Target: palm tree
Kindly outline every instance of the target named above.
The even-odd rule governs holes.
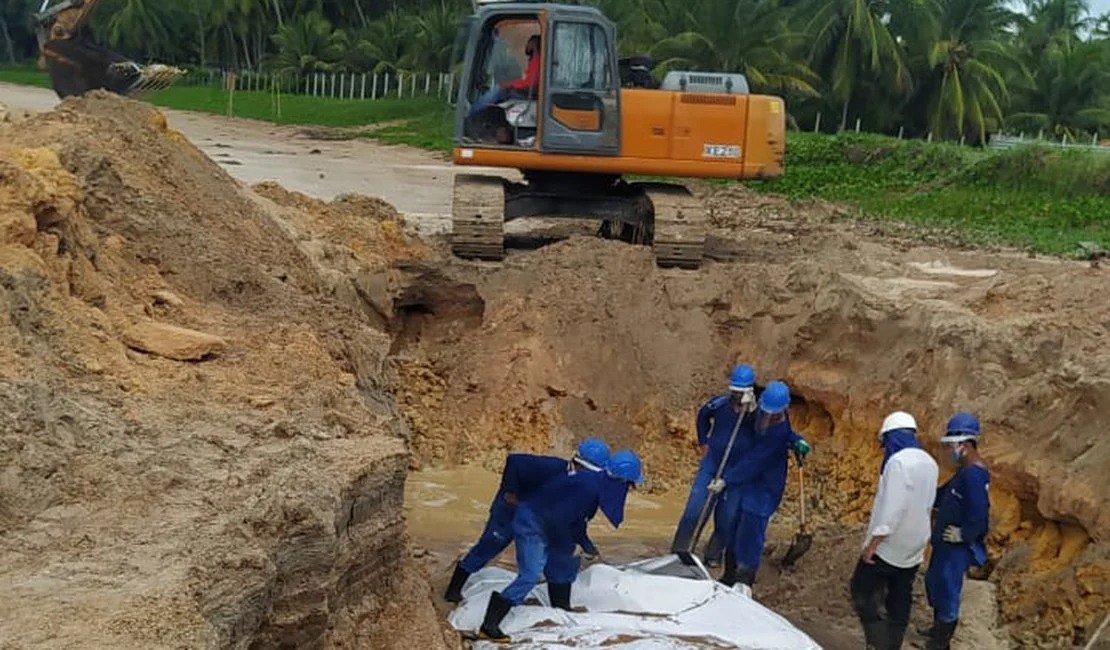
[[[412,69],[416,56],[412,46],[414,36],[417,29],[417,23],[413,15],[392,9],[380,18],[370,23],[368,27],[355,33],[347,59],[347,64],[355,69],[368,70],[376,74],[397,72]]]
[[[414,55],[414,61],[418,67],[426,71],[447,71],[453,63],[452,58],[461,12],[458,5],[448,6],[446,0],[442,0],[430,8],[421,12],[415,19],[414,33],[415,39],[411,44],[410,49]]]
[[[816,76],[799,58],[789,55],[801,45],[803,35],[790,30],[786,23],[786,15],[776,0],[693,0],[688,9],[689,30],[660,40],[651,50],[651,54],[659,59],[661,71],[678,68],[744,73],[754,89],[765,91],[790,92],[816,96]]]
[[[924,105],[926,109],[926,124],[940,138],[958,138],[969,135],[980,142],[986,140],[988,126],[1001,124],[1003,108],[1010,96],[1005,74],[1012,69],[1018,79],[1029,77],[1007,41],[1007,30],[1015,20],[1015,15],[1005,7],[1005,0],[946,0],[941,5],[935,29],[929,30],[911,46],[921,71],[921,79],[909,105]]]
[[[341,31],[334,29],[329,21],[318,13],[314,12],[299,17],[280,28],[272,38],[278,52],[274,62],[275,66],[280,72],[297,74],[335,70],[345,54],[346,46],[346,35]]]
[[[846,127],[849,108],[857,86],[861,81],[869,79],[883,82],[900,94],[909,88],[909,73],[904,61],[902,49],[888,28],[891,17],[886,0],[816,0],[810,7],[812,14],[806,30],[812,40],[810,56],[813,66],[829,86],[833,97],[842,104],[841,131]]]
[[[1033,130],[1044,129],[1058,137],[1067,136],[1074,140],[1082,132],[1110,132],[1110,47],[1106,47],[1106,42],[1082,42],[1071,39],[1063,39],[1048,46],[1041,65],[1035,72],[1031,86],[1021,94],[1019,101],[1027,110],[1009,115],[1006,122],[1015,128]]]

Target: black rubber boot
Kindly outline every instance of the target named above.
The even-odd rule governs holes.
[[[552,607],[562,609],[567,611],[571,611],[570,601],[572,584],[558,584],[548,582],[548,591],[551,604]]]
[[[756,577],[756,570],[750,569],[739,565],[736,572],[737,576],[737,581],[750,587],[754,584]]]
[[[479,638],[506,643],[511,639],[498,627],[511,608],[512,604],[502,596],[500,592],[494,591],[491,595],[484,619],[479,630]]]
[[[949,650],[951,641],[953,637],[959,621],[947,622],[949,623],[936,622],[933,627],[926,646],[926,650]]]
[[[444,594],[444,598],[447,602],[454,603],[462,602],[462,589],[471,574],[460,567],[462,566],[456,565],[455,569],[449,584]]]
[[[900,650],[903,644],[907,628],[907,625],[900,625],[887,620],[887,643],[886,647],[890,650]]]
[[[724,570],[719,580],[724,585],[729,587],[734,586],[738,579],[736,562],[731,553],[726,552],[724,556]]]
[[[863,623],[863,627],[865,636],[865,641],[867,650],[887,650],[887,637],[888,629],[886,621],[880,620],[866,623]]]

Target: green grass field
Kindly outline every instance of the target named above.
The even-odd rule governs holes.
[[[896,221],[945,231],[970,244],[999,244],[1064,256],[1080,255],[1079,242],[1092,241],[1110,250],[1110,155],[1030,147],[1001,152],[984,151],[952,145],[898,140],[877,135],[849,134],[834,136],[791,132],[788,137],[786,175],[774,181],[749,183],[752,188],[798,198],[819,198],[855,206],[861,218]],[[451,150],[453,112],[437,98],[340,100],[281,95],[279,118],[277,103],[271,93],[238,91],[234,94],[234,116],[288,124],[315,125],[346,130],[350,135],[438,151]],[[226,115],[228,94],[220,89],[177,86],[154,94],[147,99],[158,106]],[[37,70],[0,68],[0,81],[48,87],[47,77]]]

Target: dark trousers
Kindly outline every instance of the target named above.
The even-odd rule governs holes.
[[[862,560],[858,561],[850,583],[850,588],[853,606],[863,625],[883,620],[879,607],[885,604],[886,618],[892,627],[904,627],[908,625],[912,602],[912,589],[918,566],[907,568],[896,567],[873,555],[874,564],[866,564]]]

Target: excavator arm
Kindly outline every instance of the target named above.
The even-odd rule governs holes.
[[[36,34],[40,50],[40,67],[45,67],[49,73],[54,90],[62,98],[82,94],[93,89],[105,89],[123,95],[133,96],[167,87],[185,72],[177,68],[157,64],[142,66],[121,55],[96,44],[87,36],[86,23],[101,0],[43,0],[40,10],[35,16]]]

